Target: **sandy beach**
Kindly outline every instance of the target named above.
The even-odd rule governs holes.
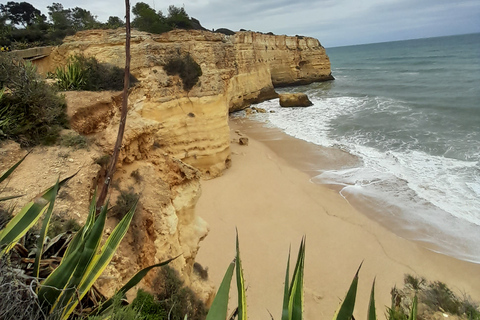
[[[197,214],[208,222],[211,231],[202,243],[196,261],[209,268],[209,278],[218,286],[228,265],[235,255],[235,227],[238,228],[242,261],[247,289],[248,312],[250,319],[270,319],[269,311],[276,320],[280,318],[285,270],[289,246],[292,245],[292,264],[295,258],[301,238],[306,234],[305,294],[305,319],[331,319],[340,302],[343,298],[358,267],[362,262],[355,315],[357,319],[365,319],[372,280],[376,278],[377,317],[384,318],[385,307],[390,305],[390,290],[396,285],[402,287],[404,274],[408,273],[444,282],[457,293],[467,292],[475,301],[480,301],[480,265],[462,261],[431,251],[414,242],[403,239],[358,211],[333,189],[310,182],[309,164],[314,157],[327,167],[336,165],[328,154],[333,150],[304,148],[301,142],[280,133],[274,133],[266,130],[263,139],[261,130],[256,130],[255,138],[249,137],[248,147],[232,143],[232,167],[219,178],[202,182],[202,194],[197,206]],[[240,138],[238,132],[244,135],[246,123],[231,121],[231,135],[234,140]],[[345,158],[343,163],[355,162],[355,158]],[[282,154],[296,155],[284,160]],[[236,301],[232,293],[231,306],[235,305]],[[273,143],[265,144],[264,139]]]

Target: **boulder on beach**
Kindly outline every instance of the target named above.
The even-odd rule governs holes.
[[[286,94],[279,94],[280,102],[280,106],[283,107],[308,107],[313,105],[313,104],[305,93],[288,93]]]

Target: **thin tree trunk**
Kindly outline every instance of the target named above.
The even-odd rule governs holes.
[[[128,108],[128,95],[130,75],[130,5],[129,0],[125,0],[126,14],[126,35],[125,54],[126,52],[125,67],[124,82],[123,97],[121,115],[117,138],[113,153],[106,175],[102,189],[97,201],[96,207],[97,213],[99,212],[104,203],[115,172],[119,154],[122,144],[126,121]]]

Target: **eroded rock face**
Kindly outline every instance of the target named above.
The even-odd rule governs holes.
[[[131,73],[140,81],[131,89],[129,100],[130,108],[123,159],[126,163],[146,158],[154,143],[165,152],[199,169],[205,178],[212,178],[221,174],[230,164],[228,113],[246,108],[252,104],[277,97],[273,86],[301,84],[332,79],[329,59],[319,41],[314,38],[279,36],[249,32],[239,32],[232,36],[196,30],[176,30],[159,35],[155,35],[133,30],[131,42]],[[124,67],[124,33],[120,30],[92,30],[80,32],[68,38],[47,57],[35,62],[41,72],[52,71],[58,66],[64,65],[69,55],[78,54],[94,56],[100,61]],[[162,67],[171,59],[189,54],[201,67],[203,73],[198,82],[190,91],[185,91],[179,76],[168,76]],[[98,118],[103,119],[112,112],[103,105],[98,105],[92,110]],[[83,133],[98,132],[95,121],[89,123],[83,119],[86,124]],[[114,146],[108,126],[105,131],[104,147]],[[116,128],[116,122],[111,120],[111,129]]]
[[[145,267],[179,256],[170,265],[178,271],[186,285],[190,286],[204,302],[211,302],[215,291],[212,284],[195,273],[193,267],[200,242],[208,233],[208,224],[195,214],[195,206],[201,194],[200,172],[179,160],[159,152],[151,154],[148,161],[142,160],[124,164],[117,170],[109,193],[110,207],[115,205],[119,196],[123,193],[137,194],[140,198],[133,220],[127,233],[113,259],[98,281],[98,288],[105,296],[110,297],[137,272]],[[102,168],[98,163],[104,152],[95,146],[78,150],[62,146],[34,147],[25,160],[10,177],[8,185],[2,191],[6,195],[24,194],[24,197],[0,203],[0,208],[7,209],[15,205],[15,214],[25,204],[47,188],[53,185],[58,177],[63,178],[75,174],[60,190],[56,200],[53,214],[65,220],[73,219],[82,225],[88,214],[88,208],[94,189],[103,183]],[[3,142],[0,146],[0,172],[4,172],[28,152],[14,142]],[[104,233],[106,238],[113,231],[121,217],[108,213]],[[151,271],[140,286],[148,289],[156,275],[155,271]],[[137,290],[131,290],[130,297],[134,297]]]

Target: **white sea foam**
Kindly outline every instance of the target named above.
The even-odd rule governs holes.
[[[404,228],[412,228],[417,225],[434,230],[438,237],[417,239],[426,242],[434,243],[442,247],[443,252],[453,254],[459,250],[464,254],[459,258],[480,263],[480,249],[477,245],[480,241],[480,172],[477,161],[467,161],[432,155],[412,148],[414,144],[419,143],[417,138],[411,137],[410,142],[382,140],[383,137],[373,137],[360,131],[352,131],[349,136],[332,135],[333,121],[339,117],[355,117],[359,111],[372,107],[372,112],[401,117],[408,116],[410,124],[421,115],[412,112],[401,102],[378,98],[360,97],[320,97],[318,92],[308,92],[315,106],[308,108],[281,108],[276,99],[257,105],[275,113],[256,114],[257,119],[284,130],[287,134],[319,145],[339,147],[363,159],[363,167],[334,170],[325,172],[313,179],[324,183],[344,185],[343,193],[372,198],[383,203],[386,215],[401,212],[405,223]],[[389,143],[398,146],[393,150],[388,149]]]

